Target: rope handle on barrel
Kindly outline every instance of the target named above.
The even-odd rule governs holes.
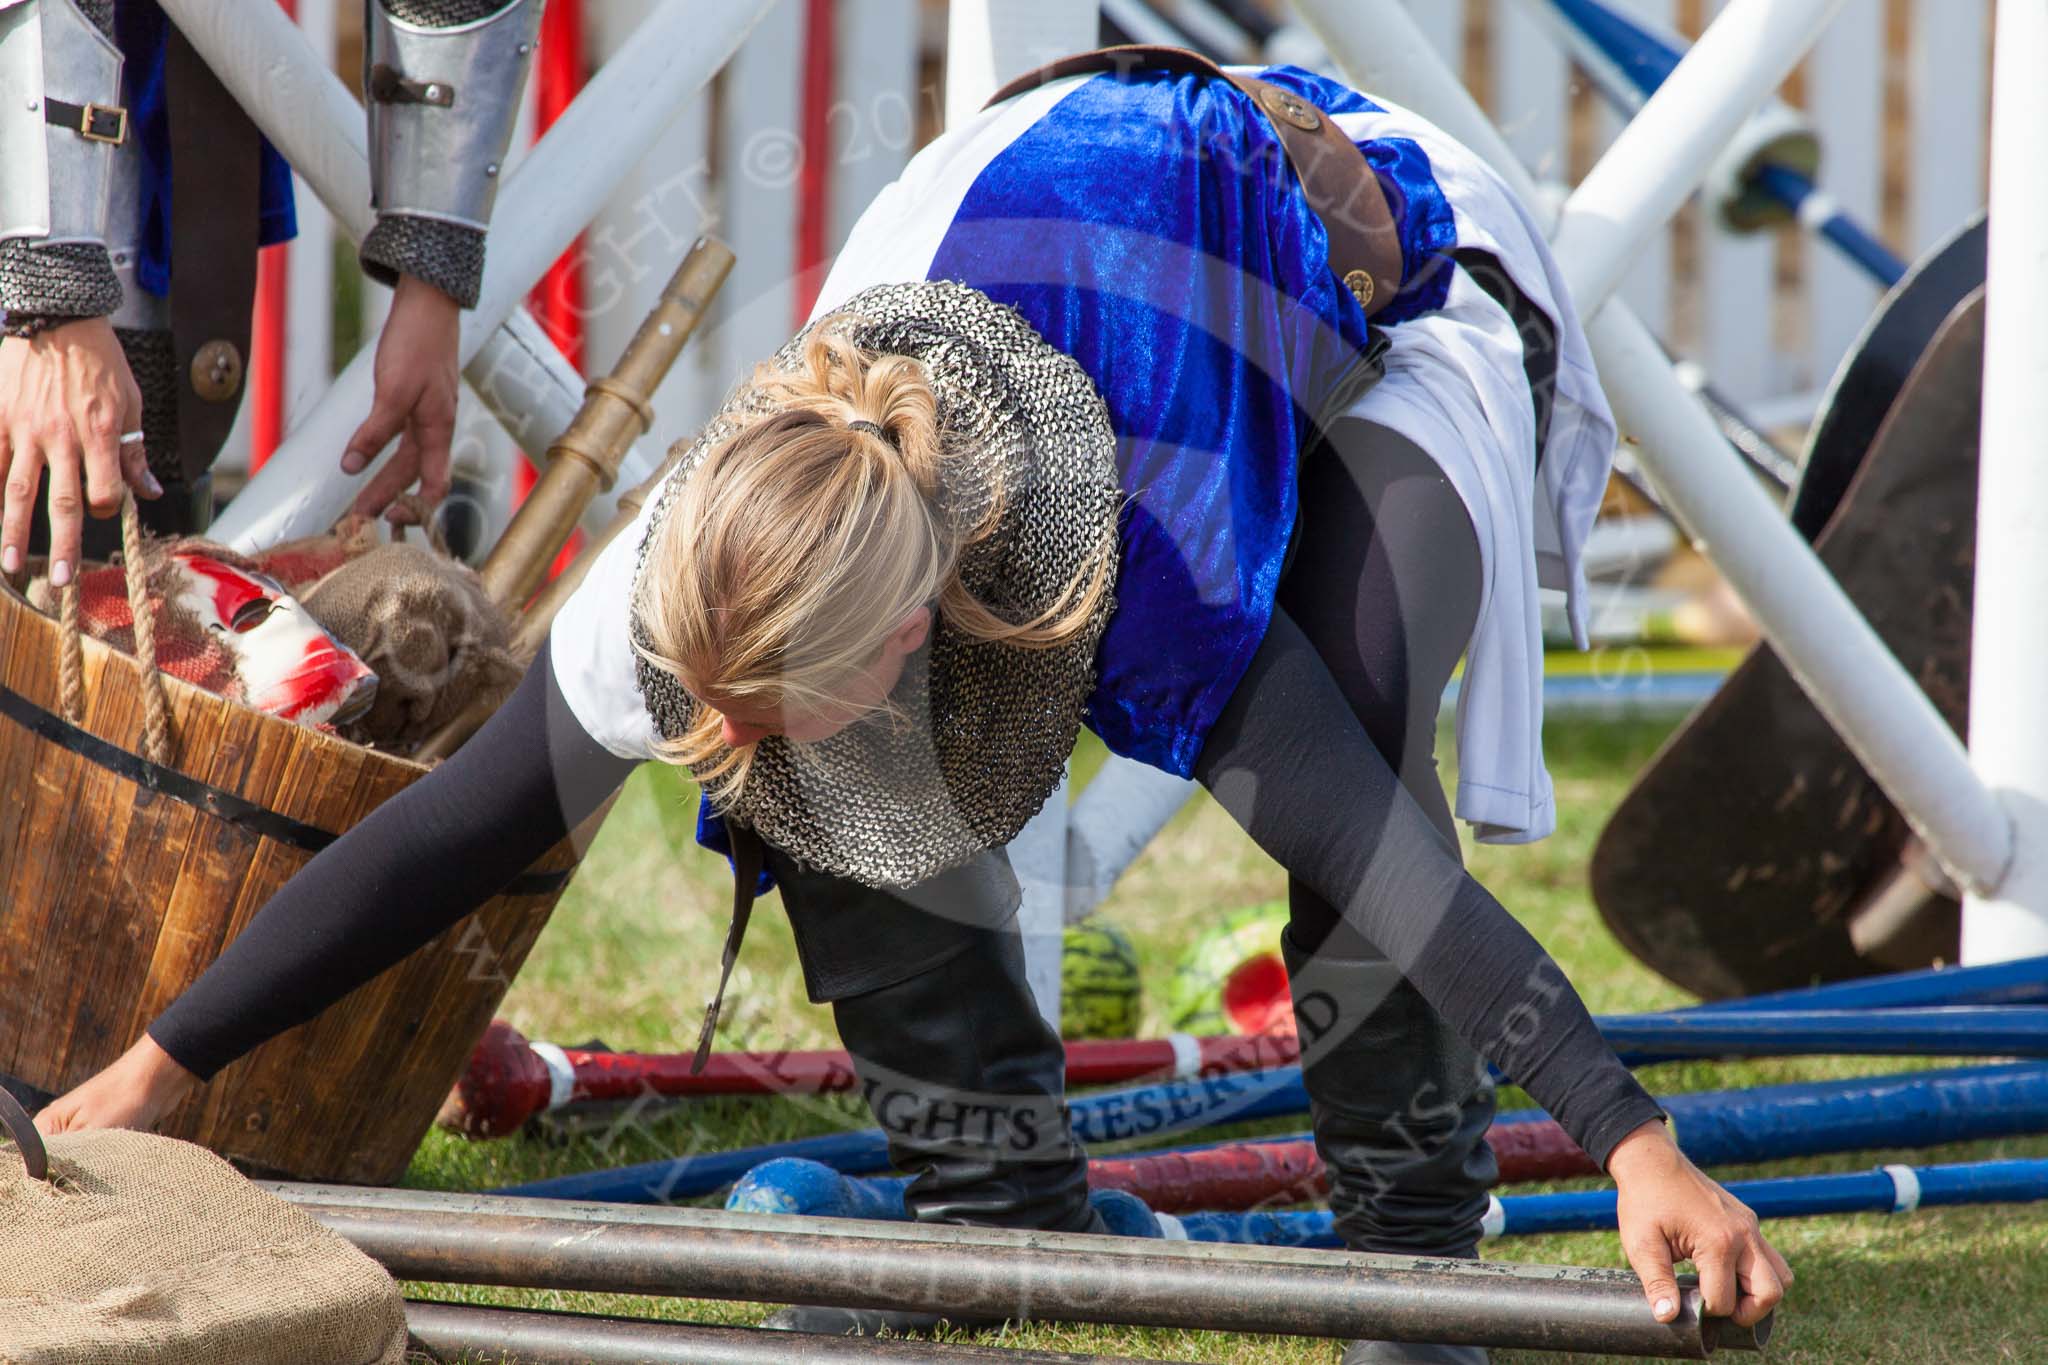
[[[0,1086],[0,1122],[14,1142],[30,1180],[48,1180],[48,1160],[46,1147],[28,1112],[4,1086]]]
[[[157,765],[168,766],[174,759],[169,700],[158,665],[154,616],[149,607],[147,545],[133,491],[124,489],[121,513],[124,575],[134,634],[135,656],[142,665],[143,737],[144,756]],[[82,634],[78,577],[59,590],[59,684],[64,715],[72,724],[82,726],[85,718]]]

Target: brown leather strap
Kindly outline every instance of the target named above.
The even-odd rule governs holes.
[[[118,145],[126,140],[129,128],[128,110],[120,106],[80,105],[45,96],[43,101],[46,123],[73,131],[88,140]]]
[[[722,954],[720,973],[715,995],[707,1007],[689,1073],[696,1076],[704,1069],[711,1051],[724,996],[750,920],[766,853],[759,835],[750,829],[728,821],[727,831],[732,851],[735,885],[732,915]]]
[[[1077,74],[1109,72],[1124,80],[1144,69],[1205,75],[1227,80],[1252,99],[1270,121],[1295,171],[1309,205],[1323,223],[1329,238],[1329,266],[1371,316],[1389,304],[1400,290],[1402,266],[1398,230],[1377,177],[1361,152],[1327,115],[1293,93],[1271,83],[1228,71],[1198,53],[1169,46],[1123,45],[1072,55],[1031,71],[1000,88],[988,103],[993,105],[1051,81]]]
[[[174,25],[167,36],[166,99],[172,175],[171,274],[170,312],[179,386],[177,443],[182,479],[196,485],[214,461],[232,426],[245,384],[255,286],[260,207],[260,141],[256,128]]]

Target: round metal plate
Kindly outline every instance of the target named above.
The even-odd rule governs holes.
[[[203,344],[195,353],[190,368],[190,380],[193,391],[201,398],[213,402],[224,402],[234,398],[240,389],[244,366],[240,351],[231,342],[217,339]]]

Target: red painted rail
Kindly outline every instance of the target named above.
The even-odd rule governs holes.
[[[1316,1199],[1328,1193],[1324,1167],[1310,1140],[1232,1144],[1190,1151],[1092,1159],[1088,1165],[1091,1189],[1116,1189],[1136,1195],[1158,1213],[1238,1211]],[[1600,1174],[1592,1159],[1551,1120],[1496,1124],[1486,1135],[1499,1163],[1501,1183],[1555,1180]]]
[[[488,1028],[440,1115],[442,1125],[475,1137],[501,1136],[516,1130],[532,1114],[578,1101],[630,1099],[649,1094],[672,1097],[835,1093],[855,1090],[859,1082],[847,1053],[837,1050],[713,1053],[701,1073],[691,1074],[691,1054],[615,1053],[533,1044],[501,1019]],[[1204,1037],[1177,1035],[1165,1039],[1074,1042],[1067,1046],[1069,1086],[1082,1087],[1179,1076],[1214,1075],[1288,1065],[1298,1060],[1295,1038],[1275,1035]]]

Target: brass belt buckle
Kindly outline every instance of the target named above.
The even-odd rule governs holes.
[[[128,110],[119,106],[103,106],[89,103],[83,106],[78,133],[88,140],[116,145],[125,141],[128,130]],[[102,120],[111,121],[111,130],[102,126]]]

